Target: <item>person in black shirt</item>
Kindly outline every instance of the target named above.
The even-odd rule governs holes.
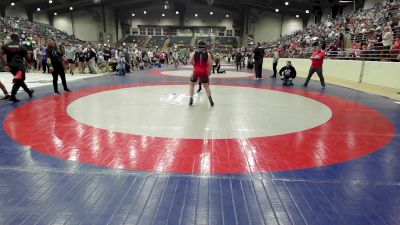
[[[97,74],[95,67],[96,61],[97,61],[96,54],[97,54],[95,50],[90,46],[92,45],[88,45],[86,49],[85,48],[84,53],[86,53],[86,62],[88,67],[91,74]]]
[[[16,102],[20,101],[16,98],[16,94],[21,86],[25,91],[31,98],[34,91],[28,88],[24,81],[25,81],[25,76],[26,68],[25,59],[28,63],[30,60],[27,50],[20,44],[20,37],[16,34],[11,34],[11,43],[8,44],[2,47],[2,50],[0,56],[1,64],[5,65],[4,70],[12,73],[14,77],[13,82],[14,83],[12,88],[11,95],[9,98],[9,101]],[[4,60],[4,55],[6,55],[6,63]]]
[[[53,86],[55,94],[60,94],[58,90],[58,76],[60,76],[64,90],[64,91],[69,92],[71,92],[70,91],[67,86],[65,75],[65,72],[63,64],[63,55],[64,55],[62,51],[57,45],[55,39],[49,37],[48,42],[48,46],[46,50],[46,55],[48,56],[47,63],[49,70],[50,73],[52,73],[53,79]]]
[[[110,69],[109,68],[109,62],[111,58],[111,53],[110,49],[106,48],[105,48],[103,52],[104,53],[104,57],[106,70],[108,73]]]
[[[78,70],[81,71],[79,72],[83,74],[85,73],[86,63],[85,65],[86,58],[86,54],[83,52],[81,46],[76,53],[77,55],[76,59],[77,57],[78,61]]]
[[[260,43],[257,43],[257,47],[255,48],[253,52],[254,64],[255,70],[256,80],[258,80],[262,79],[262,67],[264,55],[264,49],[260,48]]]
[[[217,64],[215,66],[218,74],[221,73],[226,73],[226,71],[225,70],[221,70],[221,63],[219,58],[218,56],[215,60],[215,64]]]
[[[283,80],[283,85],[287,85],[289,86],[293,85],[293,80],[296,76],[296,71],[294,67],[292,66],[291,61],[287,61],[286,66],[281,68],[279,72],[280,76],[281,76],[281,80]]]
[[[241,50],[237,50],[237,52],[235,56],[235,60],[237,71],[241,70],[242,68],[242,63],[241,65],[242,57],[243,57],[240,51]]]

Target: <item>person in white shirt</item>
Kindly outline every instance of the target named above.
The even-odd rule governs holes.
[[[74,75],[75,65],[76,54],[76,50],[72,47],[72,44],[68,44],[67,49],[65,49],[65,58],[67,59],[68,63],[68,67],[70,71],[71,75]]]
[[[33,57],[35,68],[36,70],[37,66],[37,56],[38,48],[35,48],[33,51]]]
[[[125,76],[126,72],[126,61],[123,53],[121,51],[118,56],[117,63],[116,67],[117,73],[116,75],[123,76]]]
[[[277,71],[277,67],[279,59],[279,54],[278,49],[275,49],[274,53],[273,54],[273,70],[274,74],[270,77],[272,78],[276,78]]]
[[[382,37],[382,43],[384,47],[384,49],[390,49],[393,43],[393,34],[390,27],[388,26],[386,27],[385,27],[383,36]]]

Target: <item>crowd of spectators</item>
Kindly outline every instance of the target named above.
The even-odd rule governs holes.
[[[40,23],[36,22],[29,22],[26,18],[14,17],[0,17],[0,40],[8,39],[6,38],[13,33],[19,34],[24,40],[24,37],[29,38],[33,38],[38,39],[42,38],[51,37],[55,38],[59,41],[67,41],[74,44],[83,43],[83,42],[74,36],[61,31],[47,24]]]
[[[308,26],[303,29],[282,37],[277,40],[262,43],[268,55],[271,56],[275,51],[279,51],[280,55],[284,57],[308,57],[312,51],[314,45],[321,45],[326,52],[328,56],[346,59],[363,57],[372,60],[399,60],[400,46],[399,38],[400,34],[400,16],[399,3],[395,0],[391,0],[376,4],[373,8],[365,10],[360,10],[350,15],[346,15]]]

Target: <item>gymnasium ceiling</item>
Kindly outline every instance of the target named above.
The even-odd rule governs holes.
[[[281,13],[294,14],[305,13],[305,10],[310,10],[310,12],[323,8],[327,8],[334,5],[345,4],[350,4],[348,3],[339,3],[339,0],[168,0],[171,10],[178,4],[182,2],[192,2],[198,4],[210,5],[214,7],[240,12],[245,7],[253,8],[262,11],[274,11],[275,9],[279,9]],[[71,5],[74,9],[90,8],[92,6],[103,5],[117,9],[127,11],[133,9],[138,9],[153,6],[163,7],[166,1],[167,0],[52,0],[53,4],[49,4],[49,0],[1,0],[1,4],[9,5],[13,2],[18,5],[33,9],[40,7],[42,11],[68,11]],[[285,6],[285,1],[289,2],[289,6]]]

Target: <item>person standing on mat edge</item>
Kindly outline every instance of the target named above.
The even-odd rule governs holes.
[[[205,89],[211,106],[215,106],[211,96],[211,91],[209,85],[209,77],[211,73],[212,65],[212,55],[206,51],[206,45],[204,41],[199,41],[197,46],[198,50],[192,53],[191,54],[188,63],[193,64],[193,74],[191,78],[190,91],[190,97],[189,106],[193,105],[194,87],[198,80],[203,84]]]
[[[238,49],[235,56],[235,60],[237,71],[241,70],[242,68],[241,64],[242,58],[243,57],[239,49]]]
[[[278,49],[275,49],[274,53],[273,54],[273,72],[274,72],[272,76],[270,77],[272,78],[276,78],[277,72],[277,67],[279,59],[279,54]]]
[[[4,70],[12,73],[14,77],[13,81],[13,85],[10,98],[9,96],[9,101],[16,102],[20,101],[15,97],[20,87],[22,87],[26,93],[28,93],[30,99],[33,95],[34,90],[28,88],[24,81],[25,81],[25,71],[26,73],[25,61],[28,62],[30,61],[30,56],[29,58],[28,52],[20,43],[20,37],[16,34],[11,34],[11,43],[4,45],[0,54],[0,61],[2,65],[5,65]],[[5,87],[3,91],[7,97]],[[6,63],[4,58],[4,54],[6,57]]]
[[[325,52],[321,50],[321,46],[317,45],[319,46],[316,46],[316,51],[312,54],[311,58],[312,62],[307,79],[303,86],[306,88],[313,74],[316,72],[320,80],[320,81],[322,88],[325,88],[325,80],[324,80],[322,67],[323,65],[323,61],[325,57]]]
[[[63,53],[58,47],[55,40],[56,39],[50,38],[48,40],[48,46],[46,50],[46,54],[48,58],[47,63],[49,70],[53,77],[53,83],[54,93],[58,95],[59,94],[60,94],[58,90],[58,76],[60,76],[64,90],[64,91],[69,92],[71,92],[70,91],[67,86],[64,67],[63,64]]]
[[[264,49],[259,46],[261,46],[259,42],[258,42],[256,47],[253,52],[254,63],[255,69],[254,67],[255,71],[256,80],[261,80],[262,78],[262,69],[264,54]]]

